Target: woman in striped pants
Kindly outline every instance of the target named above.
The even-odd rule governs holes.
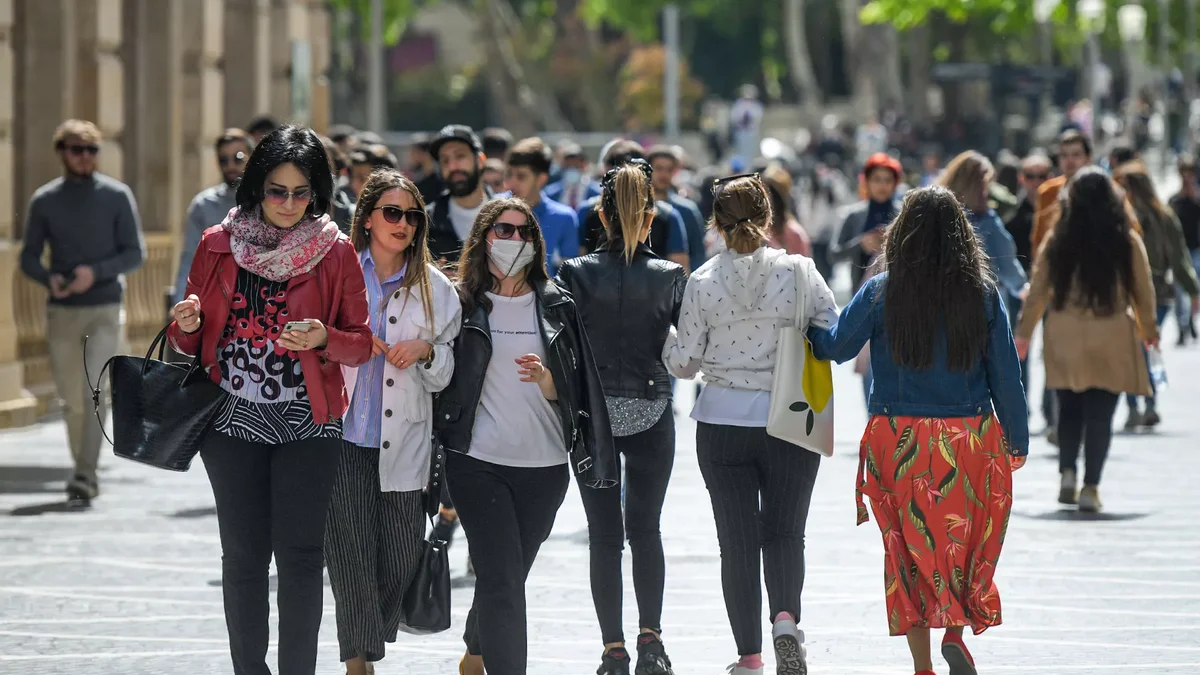
[[[419,565],[425,528],[420,498],[429,478],[432,394],[446,387],[455,369],[451,343],[459,331],[461,307],[451,282],[431,264],[427,246],[428,224],[420,192],[411,181],[392,169],[374,172],[361,192],[351,229],[351,239],[360,256],[365,278],[374,349],[371,360],[355,370],[346,369],[346,384],[351,400],[343,426],[345,446],[335,482],[326,532],[325,554],[335,600],[340,654],[349,675],[373,673],[372,663],[384,658],[385,642],[394,642],[399,626],[402,599]]]

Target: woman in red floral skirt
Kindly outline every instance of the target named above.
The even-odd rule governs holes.
[[[1028,451],[1028,426],[1021,372],[1005,306],[990,275],[988,261],[963,210],[952,193],[939,186],[910,192],[897,219],[886,232],[882,272],[865,283],[831,329],[808,329],[816,357],[844,362],[854,358],[866,342],[871,341],[871,365],[875,378],[868,409],[871,416],[862,440],[857,495],[859,525],[869,519],[861,496],[867,495],[884,540],[886,601],[890,635],[906,635],[917,675],[934,675],[929,630],[946,629],[941,649],[952,675],[976,675],[974,662],[962,639],[963,629],[969,626],[976,635],[1001,622],[1000,598],[993,579],[1004,539],[1012,501],[1012,472],[1023,465]]]

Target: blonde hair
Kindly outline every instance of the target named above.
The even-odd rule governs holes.
[[[599,209],[607,221],[608,237],[610,241],[619,238],[623,244],[623,253],[627,264],[631,263],[640,241],[646,214],[653,214],[656,210],[648,162],[636,160],[608,172],[602,181],[603,189]]]
[[[53,141],[56,149],[61,149],[69,138],[77,138],[86,143],[99,144],[104,138],[100,130],[93,122],[77,119],[68,119],[61,123],[55,130]]]

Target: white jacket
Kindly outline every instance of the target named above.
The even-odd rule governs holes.
[[[684,295],[677,330],[673,327],[663,349],[664,364],[676,377],[689,378],[702,371],[705,383],[738,390],[770,391],[780,328],[795,324],[796,281],[792,262],[784,251],[763,246],[750,254],[742,255],[726,250],[708,261],[690,276]],[[828,328],[838,321],[838,309],[832,293],[809,257],[791,256],[807,294],[803,324]]]
[[[381,438],[379,471],[381,491],[411,491],[425,489],[429,476],[432,429],[432,395],[448,386],[454,370],[453,342],[461,328],[461,304],[452,282],[431,264],[428,269],[431,286],[433,325],[426,318],[419,288],[400,289],[385,300],[386,329],[383,338],[390,346],[406,340],[421,339],[433,344],[433,359],[427,364],[416,363],[402,370],[385,362],[382,390],[374,394],[382,397]],[[342,367],[346,387],[352,399],[357,383],[357,368]]]

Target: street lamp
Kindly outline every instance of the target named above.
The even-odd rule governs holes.
[[[1145,37],[1147,25],[1147,12],[1141,5],[1132,3],[1121,6],[1117,12],[1118,27],[1125,49],[1129,79],[1130,96],[1128,101],[1125,120],[1126,134],[1132,137],[1136,122],[1138,89],[1140,69],[1140,50]]]
[[[1088,57],[1087,62],[1088,71],[1087,76],[1089,98],[1091,102],[1092,121],[1090,127],[1090,134],[1095,141],[1096,129],[1100,121],[1100,105],[1098,87],[1098,73],[1100,62],[1100,48],[1097,36],[1104,30],[1106,4],[1104,0],[1079,0],[1077,10],[1081,25],[1087,36]]]

